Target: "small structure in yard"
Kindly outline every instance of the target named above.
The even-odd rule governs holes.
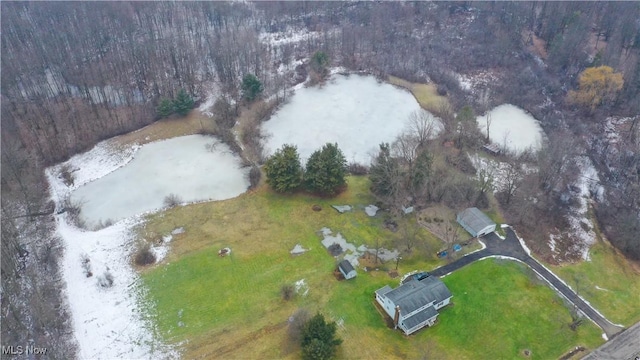
[[[340,213],[343,213],[352,211],[352,206],[348,205],[332,205],[333,208]]]
[[[477,208],[473,207],[474,208],[468,208],[457,214],[457,222],[468,232],[474,237],[479,237],[495,231],[496,225],[490,218]]]
[[[226,248],[221,249],[218,251],[218,255],[221,257],[224,257],[231,254],[231,249],[228,247],[224,247]]]
[[[426,326],[432,326],[435,322],[437,318],[439,309],[449,304],[452,297],[451,293],[444,283],[438,278],[434,276],[427,276],[425,277],[409,277],[407,281],[397,288],[393,290],[389,285],[375,291],[376,301],[391,319],[393,320],[394,328],[400,328],[407,336]]]
[[[492,155],[496,156],[500,154],[501,153],[501,149],[500,148],[497,144],[493,143],[488,143],[490,144],[486,144],[483,146],[483,150]]]
[[[347,260],[343,260],[338,264],[338,268],[340,272],[344,277],[347,280],[351,279],[357,276],[357,273],[355,269],[351,263]]]

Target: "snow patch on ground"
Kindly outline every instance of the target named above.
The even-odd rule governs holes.
[[[61,201],[72,191],[90,182],[105,176],[110,173],[124,166],[133,160],[135,153],[140,149],[139,145],[124,148],[117,145],[115,141],[111,140],[107,140],[99,143],[87,152],[75,155],[64,163],[55,165],[47,169],[47,173],[50,178],[50,184],[52,192],[55,196],[54,201]],[[74,184],[70,186],[66,186],[60,176],[60,169],[66,165],[70,170],[74,177]]]
[[[80,357],[85,359],[144,358],[176,358],[179,354],[153,337],[154,329],[144,318],[145,308],[140,304],[144,290],[139,281],[139,277],[130,266],[128,249],[133,248],[134,236],[130,229],[139,221],[135,219],[123,220],[110,227],[94,232],[87,232],[70,225],[65,214],[56,216],[58,234],[65,242],[65,252],[62,265],[71,312],[74,333],[79,345]],[[100,278],[104,279],[110,273],[114,281],[110,288],[99,285]],[[92,274],[91,278],[86,276],[82,263],[83,256],[87,258]]]
[[[501,81],[499,74],[494,71],[488,70],[481,70],[483,71],[478,71],[471,74],[461,74],[453,72],[451,74],[456,78],[461,89],[468,92],[473,92],[477,89],[485,88],[487,85]]]
[[[151,247],[150,251],[154,254],[156,259],[156,263],[160,263],[165,258],[169,251],[169,247],[170,246],[162,244],[164,245],[159,245]]]
[[[551,234],[550,233],[550,238],[548,244],[550,248],[552,256],[555,260],[556,254],[557,256],[556,249],[556,237],[559,235]]]
[[[490,116],[491,122],[489,130],[489,137],[491,141],[508,150],[520,153],[529,148],[536,150],[541,149],[544,133],[538,121],[523,110],[513,105],[507,104],[503,104],[493,109],[486,115],[477,117],[478,126],[485,136],[487,134],[486,123],[487,116]]]
[[[320,32],[312,32],[306,29],[294,29],[289,27],[285,31],[281,32],[267,33],[260,33],[258,37],[262,43],[274,46],[279,46],[287,44],[296,43],[306,40],[317,38],[323,34]]]
[[[205,99],[202,103],[198,108],[201,113],[208,117],[213,117],[212,108],[216,101],[221,95],[222,93],[220,88],[217,84],[212,82],[209,86],[206,87],[205,94]]]
[[[594,225],[589,217],[588,212],[592,194],[599,194],[600,180],[597,171],[588,156],[579,156],[577,164],[581,172],[579,179],[576,185],[579,190],[578,198],[579,202],[579,207],[568,216],[568,221],[570,225],[570,236],[575,237],[578,241],[573,243],[575,247],[574,251],[580,251],[583,260],[590,261],[589,252],[590,248],[596,241],[596,234],[594,230]]]

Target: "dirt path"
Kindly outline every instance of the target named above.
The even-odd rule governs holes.
[[[495,233],[488,234],[481,239],[486,244],[486,248],[482,250],[463,257],[449,264],[445,265],[430,272],[430,274],[440,277],[446,275],[471,263],[484,258],[494,256],[502,256],[512,258],[520,261],[526,264],[548,283],[553,289],[574,305],[587,317],[599,326],[610,339],[625,329],[612,323],[601,314],[594,308],[580,297],[560,279],[536,260],[527,254],[520,243],[514,231],[510,228],[505,228],[507,236],[504,240],[500,239]]]

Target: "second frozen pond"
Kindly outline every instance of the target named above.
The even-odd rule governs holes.
[[[265,145],[266,154],[271,154],[284,144],[293,144],[297,146],[303,164],[314,151],[319,149],[327,142],[338,143],[348,162],[355,161],[367,165],[371,162],[371,155],[377,154],[380,142],[392,142],[405,126],[411,113],[419,111],[423,111],[411,93],[388,84],[379,82],[372,76],[352,75],[348,76],[339,75],[332,77],[323,87],[310,87],[297,90],[288,103],[275,113],[271,118],[263,124],[263,131],[268,138]]]

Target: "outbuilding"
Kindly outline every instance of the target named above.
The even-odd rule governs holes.
[[[339,270],[342,274],[346,280],[348,280],[353,278],[357,276],[357,273],[355,269],[351,263],[347,260],[343,260],[339,263],[338,268]]]
[[[495,231],[496,227],[496,223],[492,221],[489,217],[477,208],[473,207],[464,210],[457,214],[457,222],[474,237],[479,237]]]

